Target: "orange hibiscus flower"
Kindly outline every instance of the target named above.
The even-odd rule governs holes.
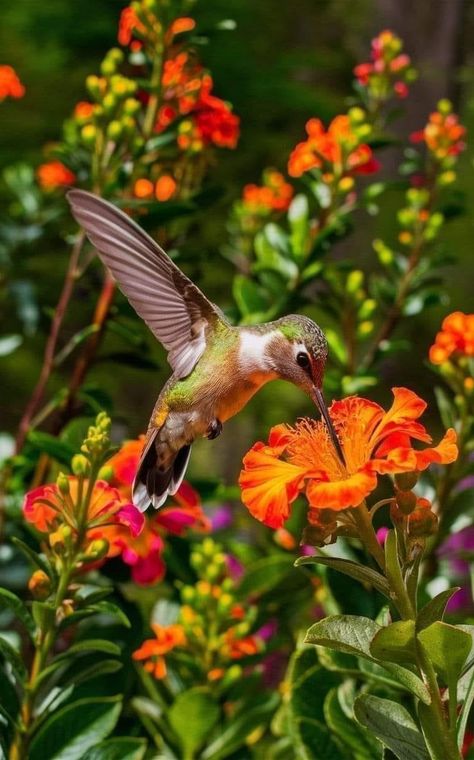
[[[137,661],[142,661],[146,671],[152,674],[158,679],[164,679],[167,673],[166,662],[164,656],[172,650],[177,647],[185,645],[186,641],[184,631],[182,626],[178,624],[163,626],[154,623],[151,627],[155,634],[155,638],[144,641],[140,648],[133,653],[133,659]]]
[[[304,490],[311,510],[330,509],[336,511],[358,506],[376,488],[378,474],[392,474],[426,469],[431,463],[448,464],[457,458],[456,433],[450,428],[438,446],[420,450],[413,448],[412,440],[430,443],[431,439],[423,425],[417,421],[426,408],[426,403],[407,388],[393,388],[394,401],[387,413],[376,403],[364,398],[351,397],[332,403],[330,414],[341,445],[345,463],[341,462],[330,438],[325,423],[307,419],[302,420],[294,427],[278,426],[271,431],[268,445],[258,442],[245,456],[239,481],[242,491],[242,499],[253,516],[273,528],[281,528],[290,515],[290,505]]]

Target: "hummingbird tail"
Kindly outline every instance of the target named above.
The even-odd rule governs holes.
[[[176,493],[182,483],[190,457],[191,445],[186,445],[167,459],[165,468],[160,462],[160,458],[157,449],[157,435],[160,430],[155,430],[148,440],[141,457],[132,490],[133,503],[142,512],[146,510],[151,503],[155,509],[160,508],[165,502],[168,496]]]

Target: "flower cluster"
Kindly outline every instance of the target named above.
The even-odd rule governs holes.
[[[366,90],[368,100],[375,104],[383,103],[395,96],[399,98],[406,98],[409,92],[408,84],[416,78],[416,72],[412,66],[410,58],[407,54],[402,52],[403,46],[401,39],[389,30],[384,30],[371,41],[371,61],[359,64],[354,69],[354,73],[360,86]]]
[[[393,388],[394,401],[387,413],[377,404],[365,398],[349,397],[331,404],[330,414],[341,445],[344,461],[340,459],[332,443],[325,424],[307,419],[302,420],[293,428],[282,425],[272,429],[268,444],[258,443],[246,454],[240,480],[243,501],[254,516],[272,528],[280,528],[290,515],[290,504],[304,491],[309,504],[308,522],[314,526],[332,535],[340,511],[360,505],[376,489],[378,475],[413,472],[426,469],[431,463],[449,463],[457,458],[456,433],[451,428],[436,447],[419,450],[413,447],[412,440],[428,443],[432,440],[419,420],[427,404],[413,392],[405,388]]]
[[[37,180],[41,188],[46,192],[53,191],[61,187],[67,187],[76,183],[76,175],[64,164],[58,160],[42,163],[37,169],[36,174]]]
[[[182,536],[188,529],[206,533],[210,528],[210,524],[202,509],[198,493],[185,481],[172,499],[171,503],[145,519],[140,534],[130,536],[120,525],[115,525],[110,531],[109,540],[112,540],[115,553],[120,555],[122,560],[131,567],[133,581],[141,585],[153,584],[162,580],[166,572],[166,566],[163,556],[166,544],[165,540],[167,535]],[[131,500],[131,489],[144,441],[143,437],[124,443],[120,450],[105,465],[102,472],[112,486],[117,489],[124,500]]]
[[[411,134],[412,143],[424,143],[429,153],[436,165],[436,169],[438,174],[437,181],[439,185],[448,185],[455,181],[456,177],[454,170],[459,154],[465,149],[465,141],[466,129],[459,121],[458,116],[452,112],[452,106],[449,100],[445,99],[438,102],[437,111],[431,113],[427,124],[424,129]]]
[[[16,99],[22,98],[25,93],[25,89],[14,69],[8,65],[0,65],[0,102],[9,97]]]
[[[251,632],[257,613],[256,607],[248,604],[244,607],[238,601],[235,582],[230,575],[226,556],[222,553],[222,548],[211,539],[207,537],[200,545],[196,546],[191,555],[191,564],[197,575],[196,584],[183,586],[180,591],[181,605],[177,620],[171,625],[151,625],[156,638],[146,640],[133,656],[135,660],[143,661],[145,668],[157,678],[165,678],[167,671],[165,656],[177,648],[186,648],[187,653],[192,655],[193,663],[200,668],[203,682],[218,682],[227,687],[242,675],[242,666],[247,659],[263,652],[264,646],[263,637]]]
[[[437,333],[434,344],[431,346],[429,354],[430,361],[434,364],[441,365],[449,361],[454,361],[462,357],[470,357],[474,356],[474,314],[467,314],[459,311],[452,313],[445,318],[442,323],[441,330]]]
[[[421,246],[434,240],[437,236],[444,222],[443,214],[437,211],[432,211],[430,207],[430,192],[425,188],[417,188],[413,187],[406,191],[406,206],[398,211],[397,219],[401,229],[398,238],[400,243],[404,246],[413,248],[414,245]]]
[[[288,162],[288,171],[291,177],[299,177],[308,172],[317,170],[317,175],[327,184],[334,185],[338,192],[344,194],[353,189],[353,175],[373,173],[378,169],[378,164],[375,160],[371,148],[364,141],[370,133],[371,128],[365,121],[365,113],[360,108],[353,108],[348,114],[336,116],[329,125],[327,131],[319,119],[313,118],[306,123],[307,140],[298,144],[292,152]]]
[[[287,210],[289,206],[294,193],[292,185],[285,181],[284,176],[279,172],[273,169],[268,169],[263,172],[262,179],[262,185],[249,184],[244,187],[240,204],[241,212],[250,215],[268,216],[274,212],[282,212]]]
[[[57,566],[68,566],[68,572],[109,557],[118,555],[122,548],[117,539],[117,533],[133,538],[139,536],[144,524],[143,516],[118,489],[97,477],[100,466],[108,453],[110,420],[104,413],[97,416],[96,425],[90,427],[86,438],[81,448],[82,453],[74,456],[71,463],[72,475],[59,474],[56,483],[39,486],[26,494],[23,509],[24,518],[37,529]],[[32,578],[30,588],[36,587],[38,579]]]

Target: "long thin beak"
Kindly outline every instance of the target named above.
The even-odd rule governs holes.
[[[338,438],[330,417],[324,398],[320,389],[313,385],[312,393],[312,397],[326,425],[333,444],[340,459],[342,464],[345,465],[345,461],[343,452]]]

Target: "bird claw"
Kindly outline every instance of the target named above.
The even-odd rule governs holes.
[[[221,433],[223,429],[222,422],[216,418],[209,425],[207,432],[207,436],[208,440],[212,440],[218,437]]]

